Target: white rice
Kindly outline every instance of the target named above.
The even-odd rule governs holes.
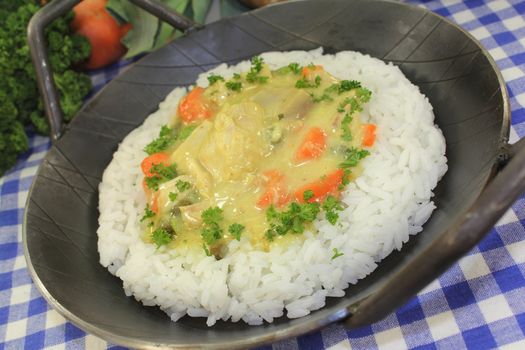
[[[180,99],[187,91],[183,88],[175,88],[146,121],[124,139],[105,172],[100,187],[98,246],[101,264],[123,281],[125,293],[148,305],[158,305],[175,321],[187,314],[193,317],[206,317],[210,327],[219,319],[245,322],[252,325],[270,322],[284,314],[290,318],[300,317],[324,306],[326,297],[342,297],[347,287],[372,272],[380,261],[420,231],[435,207],[431,200],[433,188],[446,171],[445,142],[441,132],[435,124],[432,108],[426,97],[406,79],[397,67],[356,52],[341,52],[335,55],[323,55],[319,49],[310,52],[296,51],[283,53],[273,52],[261,55],[273,69],[295,62],[305,65],[312,63],[323,65],[326,70],[338,78],[358,80],[372,92],[372,99],[363,112],[363,121],[377,124],[377,140],[369,156],[363,162],[364,172],[355,182],[349,185],[341,199],[348,207],[341,213],[338,225],[334,226],[319,218],[314,224],[318,232],[306,232],[304,242],[266,252],[255,251],[245,237],[239,242],[234,240],[228,244],[229,253],[221,260],[205,256],[203,251],[157,249],[141,240],[139,220],[147,203],[141,187],[142,176],[139,164],[145,156],[143,147],[157,136],[161,126],[173,117]],[[234,72],[248,71],[250,63],[246,61],[233,66],[221,65],[199,76],[196,84],[205,88],[210,71],[230,78]],[[332,260],[334,247],[345,255]]]

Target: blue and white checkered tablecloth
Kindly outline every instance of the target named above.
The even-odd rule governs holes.
[[[478,246],[404,306],[381,321],[361,329],[347,330],[340,325],[333,325],[315,333],[264,347],[264,349],[325,349],[395,349],[416,348],[421,349],[452,348],[487,349],[492,348],[525,349],[525,196],[522,196],[512,207]],[[24,206],[33,177],[50,144],[48,138],[32,135],[30,139],[31,150],[19,158],[18,164],[0,179],[0,349],[119,349],[94,336],[85,333],[67,321],[49,306],[36,289],[27,271],[21,240],[21,226]],[[512,112],[511,143],[525,136],[525,0],[498,0],[492,1],[470,0],[464,2],[457,0],[410,0],[456,22],[473,34],[490,52],[501,69],[509,90]],[[125,67],[126,62],[120,63],[91,75],[97,90]]]

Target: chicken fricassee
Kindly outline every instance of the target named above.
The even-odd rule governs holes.
[[[253,57],[250,71],[227,78],[217,75],[210,75],[208,88],[195,87],[181,100],[171,125],[162,126],[159,137],[146,146],[145,151],[148,155],[141,164],[144,175],[143,187],[147,198],[147,203],[142,219],[145,241],[170,248],[198,248],[220,259],[226,254],[226,244],[232,240],[248,239],[252,246],[261,250],[269,250],[272,244],[279,244],[299,238],[318,215],[324,215],[330,223],[336,224],[339,210],[345,209],[339,199],[340,192],[359,174],[359,161],[367,155],[375,140],[376,125],[362,123],[360,113],[372,94],[357,81],[338,80],[318,65],[301,66],[293,63],[272,71],[260,57]]]

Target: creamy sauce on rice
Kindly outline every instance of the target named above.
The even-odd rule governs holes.
[[[141,164],[145,175],[144,188],[149,202],[143,220],[145,241],[172,247],[201,246],[208,253],[219,257],[224,254],[223,247],[231,240],[247,236],[254,247],[267,251],[272,244],[298,239],[313,219],[303,219],[306,214],[314,217],[326,207],[336,215],[342,208],[338,202],[340,193],[360,172],[358,161],[368,153],[365,149],[373,145],[375,137],[375,125],[361,123],[359,114],[371,93],[358,82],[338,79],[326,72],[322,66],[292,64],[273,71],[258,58],[254,58],[251,70],[228,79],[215,75],[209,76],[210,86],[206,88],[195,87],[181,101],[170,125],[163,128],[159,137],[144,149],[150,154]],[[277,214],[272,218],[268,211],[289,213],[304,209],[305,213],[293,214],[289,217]],[[332,209],[328,208],[326,201],[332,203]]]

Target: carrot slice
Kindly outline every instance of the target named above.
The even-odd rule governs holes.
[[[295,157],[297,162],[302,162],[310,160],[315,159],[321,156],[324,151],[326,147],[326,135],[322,128],[314,127],[309,130],[304,139],[302,143],[299,147],[296,153]]]
[[[362,145],[365,147],[372,147],[375,142],[376,136],[376,130],[377,126],[374,124],[364,124],[363,127],[363,136]]]
[[[155,153],[145,158],[141,163],[141,168],[145,176],[146,177],[150,177],[154,175],[151,171],[152,166],[160,164],[169,165],[169,155],[165,153],[159,152],[160,153]]]
[[[304,195],[304,191],[313,191],[313,196],[307,201],[311,203],[314,202],[320,202],[329,195],[339,196],[340,193],[339,186],[342,183],[344,172],[342,169],[338,169],[333,172],[319,179],[319,180],[303,186],[296,190],[294,194],[295,199],[299,202],[303,203],[305,202]]]
[[[286,190],[286,183],[285,178],[283,174],[276,170],[270,170],[263,173],[266,183],[265,191],[259,199],[256,204],[258,208],[263,208],[273,204],[280,207],[286,204],[290,201],[290,197]]]
[[[315,76],[316,75],[318,75],[324,71],[324,69],[322,65],[316,65],[312,66],[310,65],[308,66],[304,66],[302,69],[301,74],[304,78],[308,78],[309,79]]]
[[[203,96],[204,89],[200,87],[196,87],[191,91],[183,98],[179,104],[178,108],[178,112],[181,119],[185,122],[191,122],[203,119],[208,119],[212,116],[213,112],[208,102]]]
[[[146,178],[144,178],[142,182],[142,186],[144,193],[148,194],[150,191],[150,190],[147,185],[146,180]]]

